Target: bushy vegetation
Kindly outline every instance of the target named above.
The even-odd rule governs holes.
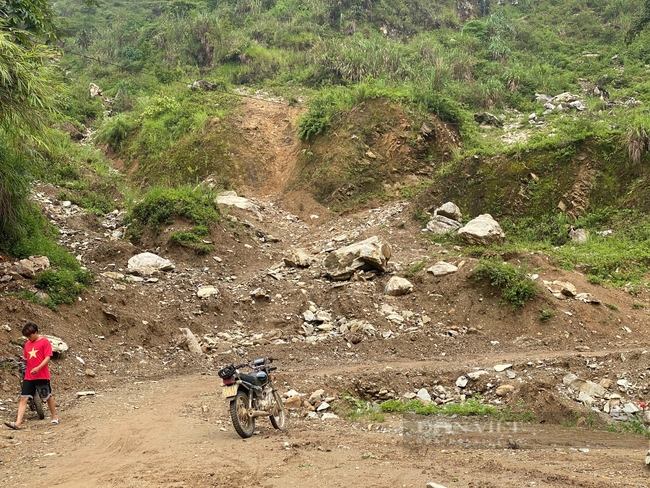
[[[215,202],[216,193],[212,191],[198,187],[186,186],[174,189],[157,187],[151,188],[142,198],[128,207],[125,222],[128,226],[127,236],[136,241],[140,238],[140,232],[146,227],[157,233],[163,225],[172,225],[175,217],[185,218],[194,226],[191,232],[175,233],[172,238],[173,242],[180,244],[197,244],[193,248],[200,249],[200,239],[208,235],[208,230],[211,224],[220,220],[219,210]]]
[[[474,269],[473,274],[474,279],[479,280],[488,280],[491,286],[501,289],[502,300],[516,307],[523,307],[525,303],[535,297],[538,292],[538,286],[532,279],[527,276],[526,270],[495,258],[482,258]]]

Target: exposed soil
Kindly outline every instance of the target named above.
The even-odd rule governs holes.
[[[57,427],[28,414],[23,431],[2,430],[0,484],[8,487],[32,485],[126,487],[151,486],[425,486],[430,480],[448,487],[574,487],[648,486],[644,457],[648,445],[644,437],[611,433],[598,428],[612,419],[577,402],[561,381],[569,372],[598,383],[609,379],[608,394],[619,393],[624,403],[648,400],[649,297],[591,284],[584,275],[556,269],[546,256],[538,254],[503,256],[511,262],[525,263],[539,275],[537,281],[565,280],[600,300],[600,304],[557,299],[544,289],[534,301],[519,311],[501,303],[495,288],[471,278],[475,260],[463,254],[463,248],[445,248],[423,234],[408,203],[399,201],[337,218],[303,192],[282,193],[294,174],[297,154],[293,135],[293,113],[283,105],[251,101],[241,122],[251,124],[251,148],[260,153],[258,174],[266,176],[243,192],[260,206],[261,220],[242,210],[224,209],[225,220],[211,232],[215,251],[203,257],[167,242],[168,233],[187,224],[180,221],[158,235],[145,235],[139,248],[111,238],[104,219],[69,210],[56,201],[57,188],[41,186],[34,191],[46,214],[63,229],[62,240],[96,276],[93,286],[71,305],[60,306],[56,312],[10,295],[0,298],[0,329],[0,354],[7,358],[21,353],[20,330],[26,320],[37,321],[44,333],[62,338],[70,349],[52,362],[52,381],[61,420]],[[273,430],[266,418],[258,421],[259,434],[243,442],[232,429],[216,372],[221,366],[263,356],[279,357],[276,384],[282,393],[292,388],[308,396],[320,387],[336,398],[344,392],[375,402],[422,389],[444,388],[451,399],[480,394],[484,402],[518,412],[533,411],[536,419],[525,427],[536,434],[506,435],[506,444],[489,447],[495,436],[483,436],[476,444],[444,445],[404,434],[409,417],[388,414],[385,422],[346,419],[340,399],[332,402],[339,419],[309,420],[302,411],[292,411],[287,433]],[[358,273],[350,282],[332,282],[325,277],[322,262],[328,250],[374,235],[384,237],[392,247],[389,274]],[[302,330],[303,314],[311,305],[338,318],[368,320],[377,332],[359,337],[338,334],[310,343]],[[116,280],[102,273],[126,271],[128,258],[147,249],[173,261],[175,270],[142,281]],[[15,419],[18,381],[7,371],[1,371],[1,420]],[[307,250],[314,260],[308,269],[285,268],[281,263],[285,251],[300,248]],[[178,339],[180,327],[188,327],[209,349],[199,358],[185,350]],[[391,275],[406,276],[414,285],[414,292],[397,298],[382,294]],[[440,259],[460,266],[458,273],[436,278],[425,269]],[[462,388],[456,386],[457,378],[481,368],[490,372]],[[201,301],[195,293],[201,285],[216,285],[220,295]],[[30,279],[2,286],[33,290]],[[496,395],[496,387],[507,383],[515,387],[509,394]],[[514,378],[492,368],[510,362]],[[402,317],[402,322],[389,319],[389,308]],[[551,311],[549,320],[540,321],[540,310]],[[77,396],[82,391],[95,391],[95,396]],[[616,385],[623,378],[629,386]]]

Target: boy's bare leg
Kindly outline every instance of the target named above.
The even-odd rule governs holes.
[[[55,401],[53,396],[50,396],[47,401],[47,404],[51,414],[51,420],[53,421],[58,420],[55,407]]]
[[[24,397],[21,397],[19,402],[18,409],[17,418],[15,422],[16,427],[20,427],[21,426],[26,409],[28,401],[28,398]]]

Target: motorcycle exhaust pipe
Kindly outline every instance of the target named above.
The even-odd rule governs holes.
[[[248,412],[248,416],[252,418],[257,417],[268,416],[271,414],[270,413],[266,411],[255,410],[251,410]]]

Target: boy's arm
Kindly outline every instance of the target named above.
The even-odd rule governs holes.
[[[38,371],[42,369],[48,364],[50,360],[50,356],[46,356],[44,360],[41,363],[41,364],[31,370],[31,375],[36,375]]]

